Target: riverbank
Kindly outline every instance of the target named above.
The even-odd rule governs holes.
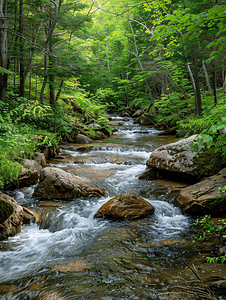
[[[164,189],[156,180],[139,180],[138,176],[145,170],[145,164],[149,157],[151,152],[163,145],[175,141],[175,138],[168,136],[158,136],[158,130],[151,128],[145,128],[139,125],[134,125],[132,121],[126,121],[120,128],[119,132],[107,139],[82,146],[76,144],[66,143],[62,144],[58,158],[48,160],[49,167],[55,167],[85,179],[91,185],[105,191],[105,195],[100,198],[79,199],[71,201],[32,197],[35,187],[31,187],[11,192],[11,196],[20,204],[35,212],[37,223],[33,223],[29,226],[23,226],[21,233],[6,241],[0,243],[3,251],[0,251],[1,269],[2,294],[12,297],[16,295],[20,296],[24,295],[41,299],[52,297],[67,299],[80,299],[84,297],[91,299],[107,297],[133,299],[143,299],[157,296],[161,299],[178,299],[178,295],[184,299],[196,299],[198,294],[197,288],[201,288],[202,292],[206,291],[202,283],[190,283],[197,278],[192,271],[182,262],[185,258],[190,260],[198,265],[200,276],[205,275],[204,282],[206,286],[217,278],[224,279],[225,265],[211,265],[209,273],[204,254],[192,242],[193,225],[194,219],[181,213],[180,209],[174,205],[179,190],[185,187],[184,184],[166,181]],[[125,192],[134,193],[146,199],[155,209],[154,214],[143,219],[118,221],[110,221],[106,219],[93,219],[95,214],[101,206],[111,198]]]

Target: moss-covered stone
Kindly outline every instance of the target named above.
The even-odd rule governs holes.
[[[14,212],[14,209],[12,205],[6,201],[2,199],[0,199],[0,224],[1,224],[6,220],[7,220],[10,215]]]

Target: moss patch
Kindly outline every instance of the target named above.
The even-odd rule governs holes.
[[[0,199],[0,224],[2,224],[14,211],[14,209],[12,205],[6,201],[2,199]]]

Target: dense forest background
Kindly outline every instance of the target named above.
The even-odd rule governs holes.
[[[57,143],[60,137],[65,136],[72,131],[74,127],[82,122],[87,123],[91,119],[100,124],[107,123],[104,113],[126,111],[131,113],[138,109],[142,109],[148,114],[152,115],[156,123],[164,122],[180,131],[185,131],[189,134],[200,132],[202,136],[201,145],[214,145],[216,153],[226,154],[226,141],[224,135],[226,124],[226,65],[225,61],[226,49],[226,2],[215,0],[161,0],[140,2],[136,0],[129,1],[103,0],[99,1],[43,0],[0,0],[0,53],[1,57],[0,76],[0,130],[1,134],[0,153],[1,186],[16,176],[11,169],[16,170],[15,158],[29,156],[42,144],[48,145]],[[78,116],[82,109],[83,116]]]

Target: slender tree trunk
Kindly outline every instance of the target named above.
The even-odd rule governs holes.
[[[55,103],[57,102],[60,96],[64,81],[63,79],[60,84],[60,86],[56,96]]]
[[[200,115],[200,114],[202,110],[202,103],[200,87],[198,72],[198,68],[197,61],[195,53],[193,53],[193,69],[194,73],[195,89],[195,96],[196,102],[195,115]]]
[[[55,104],[55,86],[54,88],[55,75],[53,73],[53,67],[55,62],[55,58],[54,60],[53,56],[50,56],[49,59],[49,89],[50,97],[49,102],[52,106],[53,105]],[[50,46],[50,52],[52,52],[52,48]]]
[[[203,58],[202,63],[203,69],[205,76],[207,86],[208,90],[208,91],[212,92],[212,90],[209,79],[208,73],[206,68],[204,59]]]
[[[59,8],[58,6],[54,0],[50,0],[55,6],[55,15],[52,23],[51,21],[50,24],[47,37],[46,40],[45,52],[44,57],[44,75],[43,84],[40,93],[40,103],[44,104],[43,103],[44,92],[47,81],[48,63],[49,54],[49,50],[50,40],[55,27],[58,16],[59,9],[61,4],[62,0],[60,0],[59,4]]]
[[[215,64],[213,64],[213,84],[214,98],[214,104],[217,105],[217,77]]]
[[[20,36],[20,78],[19,95],[20,97],[24,97],[25,95],[25,75],[24,58],[24,47],[23,38]],[[19,32],[21,36],[22,34],[23,36],[23,0],[20,0],[19,18]]]
[[[134,41],[135,51],[134,53],[138,63],[139,63],[140,67],[142,71],[146,71],[145,70],[139,58],[139,54],[137,46],[136,39],[133,28],[132,29],[132,25],[130,20],[128,17],[129,24],[133,37]],[[145,81],[147,89],[151,102],[152,106],[154,105],[154,100],[152,96],[151,92],[147,79]]]
[[[17,91],[16,85],[16,81],[17,65],[17,57],[15,57],[14,60],[14,72],[13,79],[14,91]],[[14,31],[16,31],[17,17],[17,0],[15,0],[14,3],[14,21],[13,19],[14,25]],[[14,43],[14,52],[16,53],[17,50],[16,43]]]
[[[44,75],[42,87],[40,93],[40,103],[43,104],[44,92],[46,86],[47,80],[48,63],[48,59],[49,47],[49,43],[46,43],[45,51],[46,51],[44,55]]]
[[[3,5],[3,0],[0,0],[0,49],[1,67],[7,70],[8,66],[8,60],[7,41],[7,30],[8,26],[7,11],[7,0],[4,1],[4,8]],[[0,72],[0,97],[1,101],[5,102],[6,100],[7,83],[8,79],[8,75],[5,73]]]
[[[35,101],[37,98],[37,90],[38,86],[37,81],[37,76],[36,74],[36,78],[35,89]]]
[[[223,84],[223,90],[225,93],[226,89],[226,73],[225,76]]]

